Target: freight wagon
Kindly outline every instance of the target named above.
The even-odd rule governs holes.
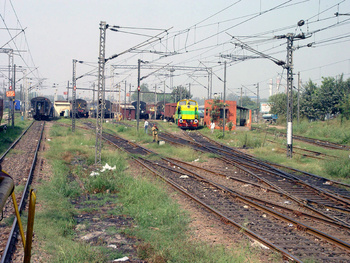
[[[177,103],[168,103],[166,104],[165,105],[165,115],[164,113],[165,118],[167,121],[171,121],[174,122],[175,113],[176,111]]]

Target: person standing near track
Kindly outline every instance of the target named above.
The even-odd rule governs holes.
[[[212,123],[210,125],[211,133],[213,133],[215,128],[215,124],[212,120]]]
[[[144,127],[145,132],[147,135],[148,126],[149,124],[147,120],[145,120]]]
[[[157,142],[158,144],[158,129],[155,123],[152,128],[153,140],[153,142]]]

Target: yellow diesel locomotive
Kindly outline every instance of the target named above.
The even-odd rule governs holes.
[[[189,99],[183,99],[178,102],[177,105],[175,113],[175,117],[174,119],[177,126],[183,129],[197,129],[199,124],[199,122],[198,103],[196,101]]]

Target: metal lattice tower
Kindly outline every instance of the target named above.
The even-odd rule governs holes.
[[[73,59],[73,68],[72,83],[73,87],[72,96],[72,113],[71,111],[72,117],[72,132],[75,132],[75,128],[76,110],[76,64],[77,60]]]
[[[104,84],[105,78],[104,80],[105,58],[105,49],[106,33],[107,25],[105,21],[100,21],[100,44],[99,48],[98,67],[98,93],[97,100],[96,133],[95,156],[95,165],[101,165],[101,160],[102,138],[102,127],[104,116],[104,107],[105,103],[104,90]]]
[[[286,36],[287,40],[287,62],[286,66],[287,72],[287,157],[293,158],[292,157],[292,153],[293,149],[292,145],[293,141],[292,127],[293,113],[293,43],[294,37],[291,33]]]

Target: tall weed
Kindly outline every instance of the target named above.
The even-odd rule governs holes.
[[[330,160],[324,163],[323,165],[326,172],[329,176],[336,178],[350,178],[350,162],[349,157],[344,157],[333,160]]]

